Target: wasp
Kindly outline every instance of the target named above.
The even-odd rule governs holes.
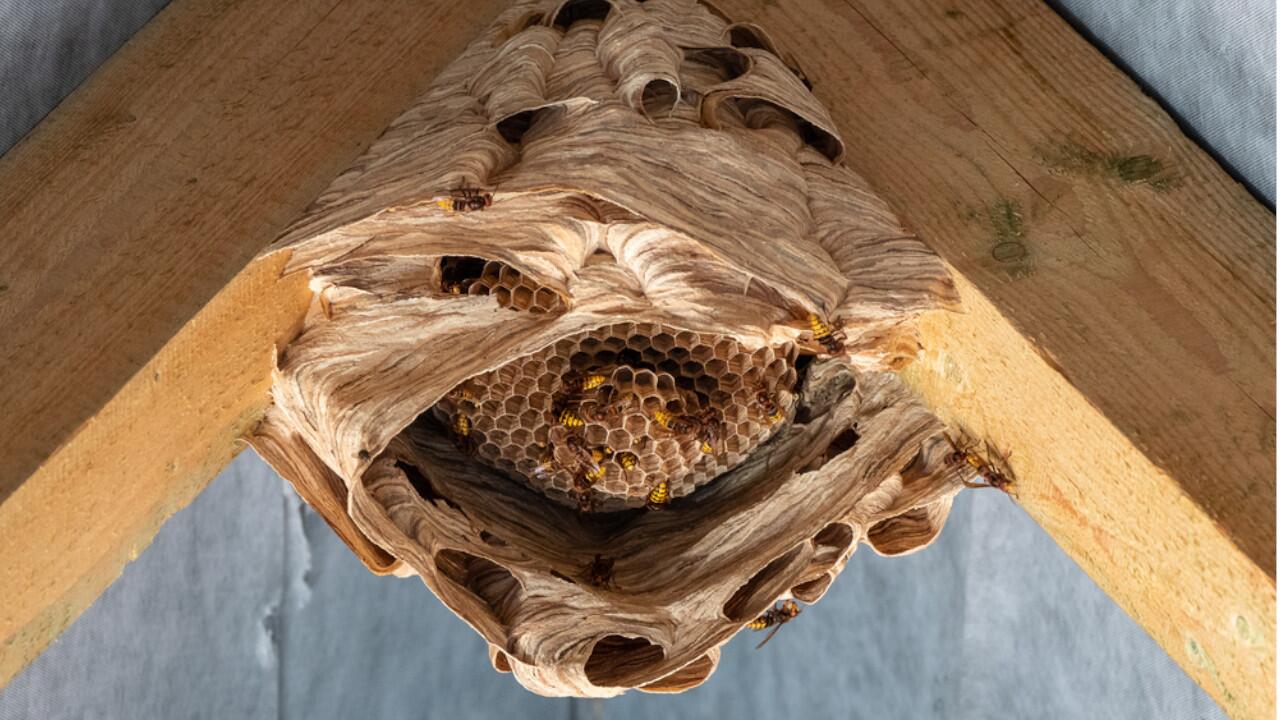
[[[462,188],[451,192],[450,198],[435,201],[437,206],[444,210],[452,212],[466,212],[483,210],[491,206],[493,201],[492,193],[473,188]]]
[[[585,420],[573,410],[569,409],[563,402],[552,410],[556,422],[561,425],[570,428],[582,428],[585,424]]]
[[[456,446],[465,451],[470,452],[473,448],[474,444],[474,440],[471,436],[471,423],[468,417],[462,413],[456,413],[450,426],[450,434]]]
[[[663,410],[659,410],[654,413],[653,418],[656,423],[661,427],[674,433],[682,435],[692,433],[697,430],[700,424],[697,418],[689,415],[674,415]]]
[[[465,381],[447,393],[448,397],[455,400],[461,400],[474,401],[477,397]]]
[[[647,507],[652,510],[661,509],[670,501],[668,481],[662,480],[652,489],[647,499]]]
[[[606,376],[598,373],[585,373],[575,370],[565,374],[562,378],[562,391],[567,395],[576,396],[588,391],[594,390],[602,386],[607,380]]]
[[[587,489],[605,475],[605,468],[599,463],[606,459],[605,454],[601,449],[588,449],[582,439],[576,436],[571,436],[566,439],[566,446],[578,461],[579,467],[579,476]],[[612,456],[611,449],[608,456]],[[575,479],[575,485],[579,481]]]
[[[760,409],[770,424],[775,424],[782,421],[785,416],[774,400],[764,387],[759,387],[753,401],[756,406]]]
[[[540,458],[539,465],[534,469],[533,473],[534,479],[545,482],[550,480],[550,474],[556,470],[558,464],[554,456],[554,452],[550,446],[546,446]]]
[[[773,628],[767,636],[755,648],[761,649],[778,631],[785,624],[800,614],[800,607],[792,600],[779,601],[775,606],[767,610],[759,617],[747,624],[746,628],[756,631]]]
[[[578,506],[579,513],[590,513],[593,507],[592,498],[592,493],[588,486],[587,490],[577,490],[576,495]]]
[[[613,568],[616,560],[609,558],[605,558],[600,554],[596,554],[593,561],[588,568],[586,573],[589,583],[593,586],[603,588],[608,588],[615,587],[613,580]]]
[[[623,410],[631,406],[635,400],[635,395],[631,393],[624,393],[621,397],[617,397],[616,389],[612,386],[606,386],[600,393],[600,399],[587,415],[592,421],[603,422],[618,417]]]
[[[719,411],[714,408],[707,408],[701,412],[696,417],[698,424],[698,438],[700,442],[700,448],[703,453],[712,454],[721,443],[722,417]]]
[[[638,458],[635,454],[628,452],[622,452],[614,455],[613,458],[618,465],[622,468],[625,476],[629,482],[629,472],[635,468],[638,462]]]
[[[827,324],[818,315],[810,314],[808,320],[815,341],[822,346],[827,353],[834,355],[843,352],[846,338],[842,330],[843,322],[839,317]]]
[[[965,463],[981,477],[981,481],[961,480],[965,486],[971,488],[991,487],[1003,491],[1012,498],[1016,498],[1015,480],[1012,471],[1008,465],[1007,457],[995,451],[988,442],[984,442],[987,458],[980,455],[974,450],[975,442],[963,434],[957,439],[948,434],[947,439],[953,451],[948,457],[948,461],[953,464]]]
[[[591,450],[591,455],[594,462],[599,463],[613,460],[615,453],[612,448],[606,445],[602,445]]]

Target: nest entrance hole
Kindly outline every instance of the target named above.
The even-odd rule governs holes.
[[[489,560],[456,549],[443,549],[436,553],[434,563],[440,575],[467,592],[488,616],[503,627],[509,626],[513,610],[520,605],[522,591],[518,582],[512,573],[505,568]]]
[[[665,660],[665,652],[662,647],[644,638],[618,635],[607,635],[596,642],[584,666],[584,671],[591,684],[601,687],[630,687],[652,675],[653,668]]]
[[[756,573],[733,594],[723,607],[723,615],[733,622],[746,622],[755,618],[774,602],[783,589],[779,582],[803,552],[803,545],[798,545],[789,551],[773,560]]]

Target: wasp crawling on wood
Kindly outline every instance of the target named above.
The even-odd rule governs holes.
[[[601,588],[612,588],[616,587],[613,581],[613,571],[615,560],[611,558],[606,558],[600,554],[596,554],[593,561],[588,568],[586,573],[589,583],[593,586]]]
[[[662,480],[652,489],[647,499],[647,507],[652,510],[658,510],[663,508],[670,501],[668,481]]]
[[[981,477],[981,481],[961,480],[965,486],[971,488],[995,488],[1009,495],[1011,499],[1017,497],[1014,475],[1008,465],[1007,456],[999,453],[993,449],[989,442],[984,442],[986,458],[975,451],[976,442],[962,432],[959,438],[952,437],[949,433],[946,437],[953,451],[948,457],[948,461],[953,464],[966,464]]]
[[[810,314],[808,320],[814,341],[821,345],[828,354],[836,355],[843,352],[846,338],[842,330],[843,326],[843,320],[837,318],[828,324],[815,314]]]
[[[451,192],[451,196],[446,199],[440,199],[436,201],[437,206],[444,210],[452,212],[466,212],[483,210],[491,206],[493,201],[492,194],[475,188],[461,188]]]
[[[747,624],[747,628],[756,631],[773,628],[767,636],[755,648],[760,649],[780,630],[783,625],[798,616],[801,608],[792,599],[779,602],[759,617]]]

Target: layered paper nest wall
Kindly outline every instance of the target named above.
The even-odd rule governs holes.
[[[916,316],[955,304],[954,289],[943,265],[844,162],[845,141],[795,65],[758,26],[731,22],[709,5],[690,0],[517,2],[465,51],[269,252],[290,253],[289,272],[308,272],[316,297],[300,337],[279,352],[271,409],[250,440],[374,572],[416,576],[489,643],[494,666],[542,695],[611,696],[630,688],[670,693],[698,685],[715,670],[721,645],[781,599],[817,602],[859,543],[891,556],[924,547],[940,530],[967,470],[954,458],[941,426],[889,372],[917,355]]]

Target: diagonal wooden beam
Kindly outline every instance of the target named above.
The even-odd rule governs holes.
[[[842,128],[852,163],[954,267],[967,310],[927,321],[924,356],[905,376],[942,414],[1011,453],[1026,510],[1235,717],[1275,716],[1274,216],[1229,178],[1134,84],[1036,0],[975,0],[963,4],[898,0],[719,0],[733,18],[758,21],[797,57]],[[308,298],[304,285],[251,258],[357,155],[502,5],[363,1],[176,0],[0,164],[0,461],[0,596],[0,682],[13,675],[78,614],[150,537],[234,452],[234,439],[264,406],[272,343],[288,339]]]
[[[941,415],[1012,455],[1024,508],[1121,605],[1234,717],[1275,717],[1275,217],[1180,131],[1164,111],[1045,5],[1034,0],[976,0],[966,3],[848,0],[723,0],[723,9],[771,29],[782,46],[802,51],[801,62],[849,140],[849,160],[957,271],[966,312],[934,317],[925,323],[925,355],[905,375]]]
[[[304,280],[279,281],[280,262],[249,262],[342,170],[350,164],[502,7],[501,0],[469,1],[465,11],[444,0],[178,0],[164,10],[0,161],[0,500],[0,598],[0,685],[27,664],[93,600],[149,541],[164,519],[191,500],[239,449],[238,438],[265,406],[273,344],[288,340],[310,298]]]

